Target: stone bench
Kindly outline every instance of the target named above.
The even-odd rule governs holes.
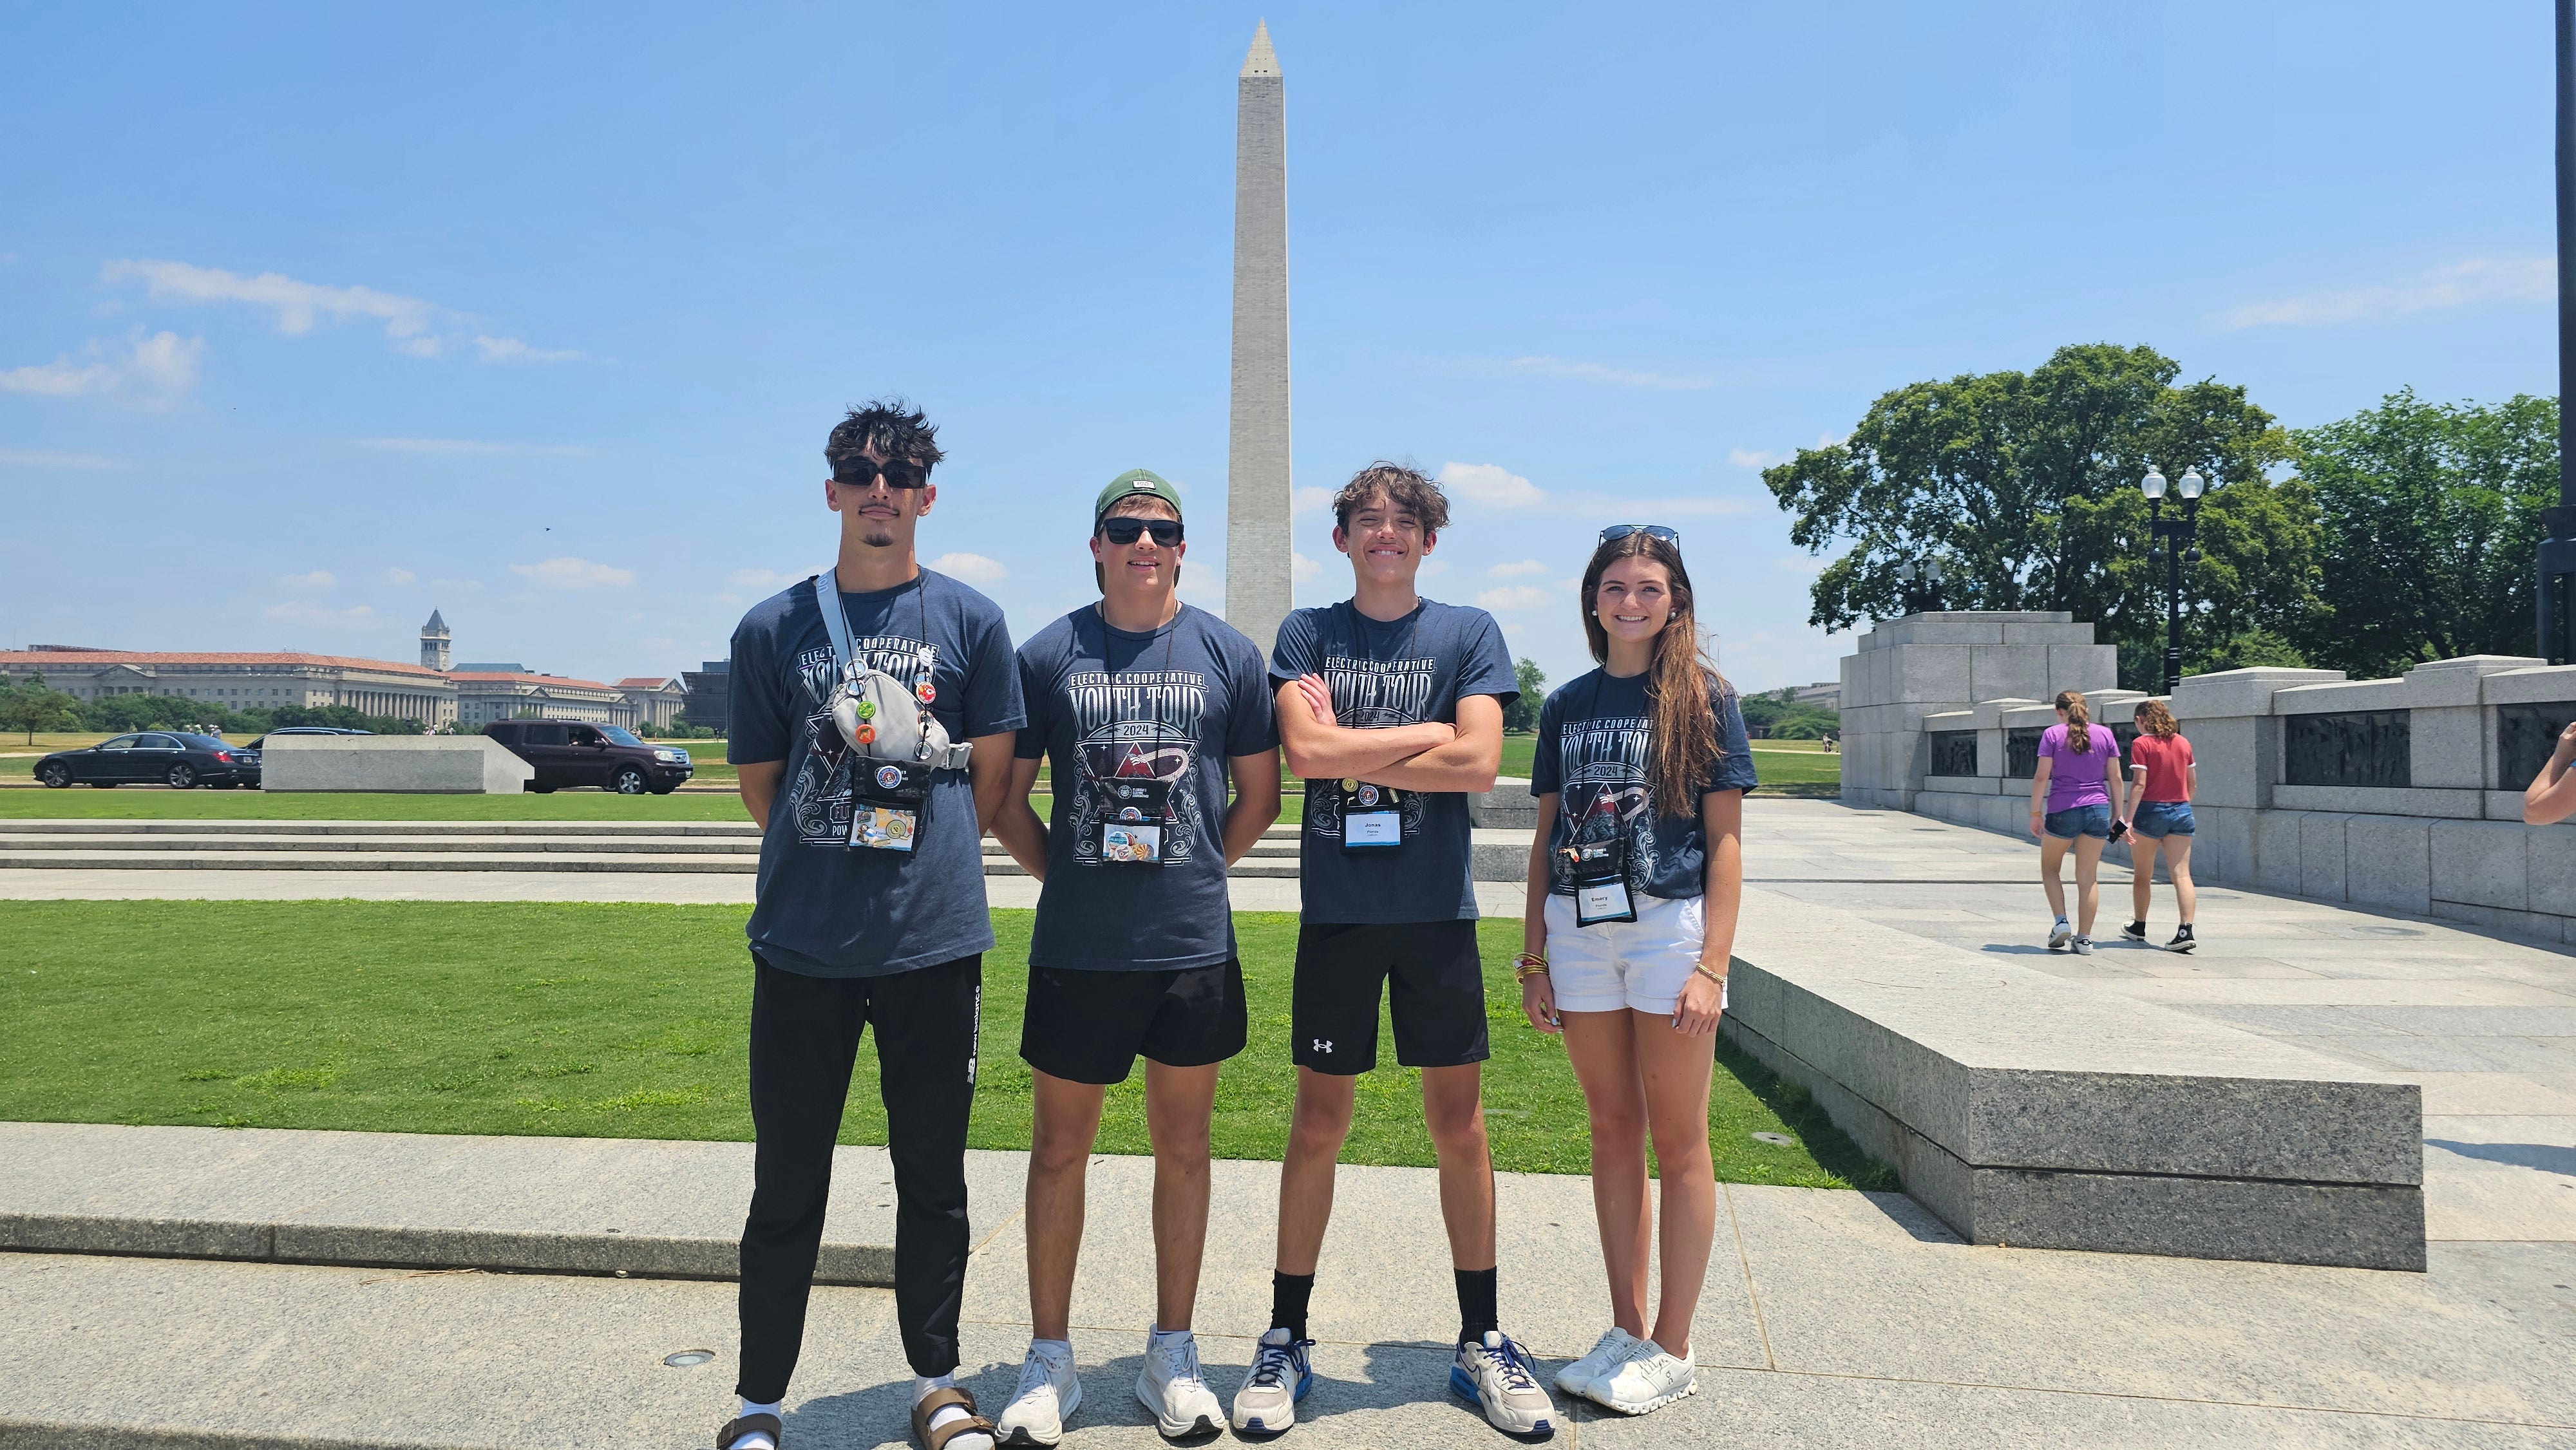
[[[1808,1092],[1864,1150],[1895,1167],[1907,1192],[1973,1243],[2422,1271],[2426,1264],[2420,1087],[2367,1074],[2274,1040],[1754,888],[1745,890],[1724,1030],[1739,1046]]]

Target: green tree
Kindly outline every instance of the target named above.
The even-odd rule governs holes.
[[[1744,695],[1739,698],[1739,709],[1748,727],[1765,730],[1770,739],[1818,739],[1839,728],[1839,711],[1815,704],[1798,704],[1794,700],[1795,687],[1784,687],[1778,690]]]
[[[2149,562],[2148,507],[2135,485],[2151,464],[2173,478],[2195,466],[2215,485],[2198,511],[2200,562],[2186,568],[2186,668],[2197,668],[2252,630],[2283,627],[2313,610],[2318,534],[2315,503],[2299,479],[2274,482],[2266,473],[2292,456],[2290,436],[2238,386],[2207,380],[2176,387],[2177,364],[2148,347],[2089,344],[2061,347],[2039,368],[1914,383],[1879,397],[1844,442],[1804,450],[1762,476],[1781,507],[1794,515],[1791,540],[1815,554],[1848,545],[1812,585],[1811,623],[1833,629],[1902,612],[1898,565],[1936,557],[1945,563],[1942,604],[1953,609],[2066,611],[2097,626],[2097,638],[2159,663],[2165,625],[2164,568]]]
[[[1528,732],[1536,728],[1545,696],[1546,675],[1534,660],[1523,656],[1515,665],[1517,697],[1505,710],[1505,727],[1508,732]]]
[[[33,745],[35,732],[72,729],[79,724],[78,702],[72,696],[46,686],[42,673],[35,673],[24,684],[15,684],[0,678],[0,730],[25,733],[27,744]]]
[[[2521,394],[2498,406],[2424,403],[2408,388],[2349,418],[2298,433],[2303,478],[2317,498],[2324,520],[2322,606],[2297,623],[2289,634],[2314,662],[2364,678],[2392,675],[2423,661],[2477,653],[2528,654],[2534,646],[2534,553],[2543,535],[2542,510],[2556,503],[2558,400]]]

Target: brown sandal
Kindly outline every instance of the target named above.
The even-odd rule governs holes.
[[[716,1435],[715,1450],[730,1450],[739,1440],[753,1433],[766,1433],[774,1444],[783,1446],[783,1429],[781,1420],[778,1416],[766,1414],[752,1414],[729,1421]]]
[[[962,1389],[943,1388],[933,1390],[913,1406],[911,1424],[913,1436],[924,1450],[943,1450],[956,1436],[980,1432],[998,1443],[1001,1437],[991,1421],[979,1415],[972,1394]],[[935,1431],[930,1428],[929,1420],[938,1410],[952,1405],[962,1407],[968,1418],[951,1422]]]

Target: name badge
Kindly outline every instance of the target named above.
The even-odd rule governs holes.
[[[853,847],[909,853],[913,852],[919,817],[915,810],[861,801],[853,809],[849,844]]]
[[[1098,826],[1099,858],[1103,863],[1129,865],[1158,865],[1162,863],[1163,825],[1120,821],[1103,821]]]
[[[1616,921],[1634,922],[1638,919],[1626,879],[1627,842],[1624,837],[1562,847],[1572,872],[1578,928]]]
[[[1346,778],[1338,784],[1342,824],[1341,847],[1345,852],[1380,853],[1398,850],[1402,847],[1402,814],[1397,790]]]

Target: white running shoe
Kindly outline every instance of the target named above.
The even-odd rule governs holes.
[[[1602,1381],[1594,1399],[1608,1408],[1626,1415],[1643,1415],[1696,1392],[1695,1364],[1689,1355],[1677,1357],[1646,1340],[1643,1351],[1622,1364],[1613,1375]]]
[[[1499,1331],[1488,1331],[1479,1343],[1459,1344],[1450,1377],[1451,1390],[1477,1403],[1490,1424],[1506,1433],[1520,1435],[1552,1433],[1553,1403],[1539,1384],[1533,1363],[1516,1343]]]
[[[1594,1383],[1614,1373],[1637,1349],[1641,1341],[1615,1325],[1602,1335],[1590,1352],[1556,1372],[1555,1382],[1560,1392],[1588,1398],[1594,1396]]]
[[[1135,1388],[1140,1402],[1156,1416],[1158,1429],[1167,1439],[1217,1431],[1226,1418],[1224,1408],[1204,1381],[1194,1336],[1186,1330],[1166,1335],[1155,1329],[1149,1331],[1148,1346]]]
[[[996,1417],[997,1444],[1005,1446],[1055,1446],[1061,1440],[1066,1422],[1082,1402],[1082,1390],[1069,1350],[1056,1348],[1054,1344],[1033,1342],[1026,1355],[1012,1401]]]
[[[2075,955],[2089,955],[2093,953],[2094,943],[2089,936],[2078,935],[2072,939],[2072,949]]]
[[[2073,936],[2071,924],[2065,916],[2056,917],[2049,933],[2047,945],[2051,952],[2063,952]]]
[[[1231,1424],[1238,1433],[1276,1435],[1294,1427],[1294,1405],[1311,1391],[1314,1378],[1310,1361],[1312,1339],[1294,1339],[1289,1329],[1281,1325],[1266,1332],[1257,1345],[1256,1356],[1233,1402]]]

